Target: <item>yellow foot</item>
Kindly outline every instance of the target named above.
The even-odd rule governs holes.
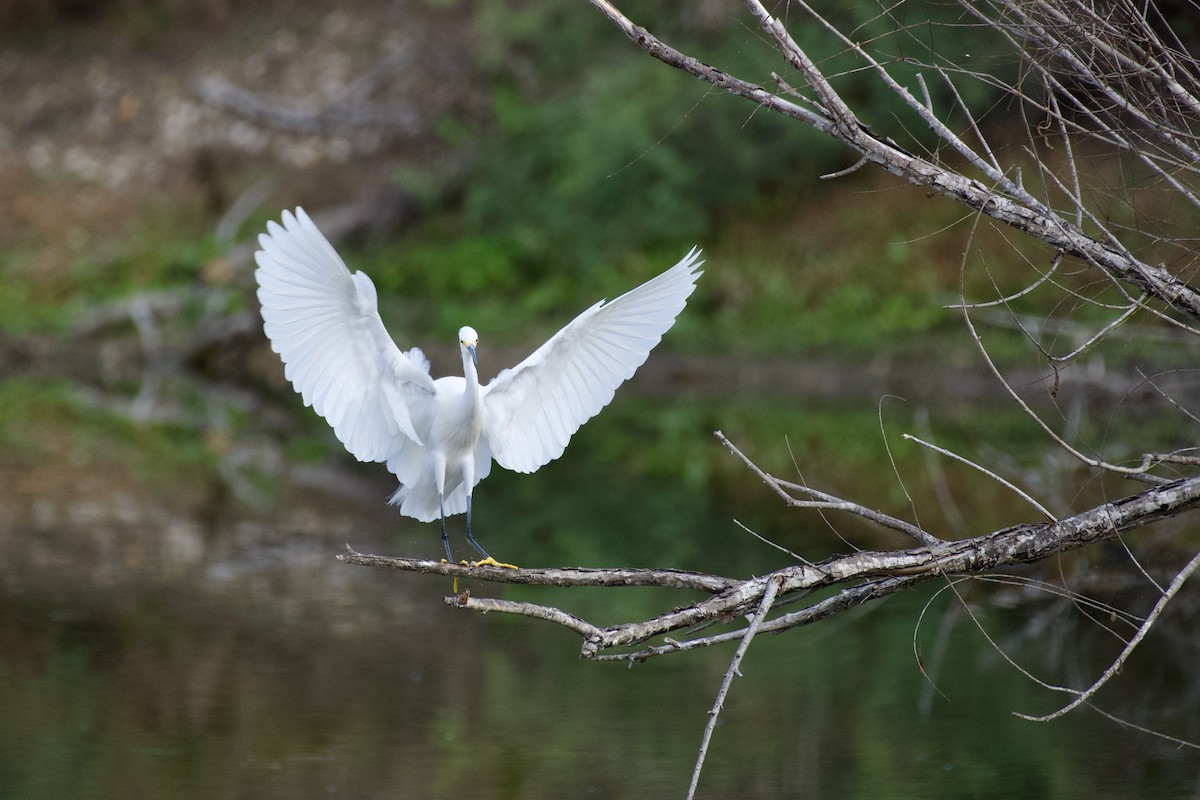
[[[490,556],[480,561],[471,562],[469,566],[474,567],[489,566],[506,569],[519,570],[518,566],[497,561]]]

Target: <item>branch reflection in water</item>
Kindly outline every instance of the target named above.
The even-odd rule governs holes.
[[[683,794],[711,699],[731,653],[720,647],[622,669],[577,660],[577,639],[534,621],[457,613],[442,603],[451,579],[351,568],[334,559],[348,541],[362,551],[430,555],[428,532],[371,501],[390,489],[377,474],[340,459],[294,462],[263,432],[195,436],[184,426],[133,425],[79,406],[61,386],[8,383],[3,388],[7,417],[0,460],[6,487],[0,541],[0,707],[0,785],[15,796],[54,797],[131,792],[176,797],[302,797],[315,786],[346,796],[412,793],[433,797]],[[1143,737],[1126,738],[1082,715],[1035,727],[1010,715],[1052,702],[1000,660],[944,591],[927,612],[912,644],[927,590],[901,593],[871,613],[785,637],[761,636],[746,657],[710,750],[701,792],[748,797],[845,797],[884,780],[909,795],[942,793],[996,774],[1013,776],[994,796],[1030,791],[1057,797],[1053,785],[1147,790],[1146,769],[1164,793],[1183,784],[1186,756]],[[488,499],[497,535],[527,563],[668,566],[744,576],[763,571],[779,556],[734,525],[738,518],[814,558],[846,549],[833,533],[763,501],[761,483],[744,477],[707,431],[714,413],[745,440],[779,443],[774,471],[786,475],[786,449],[776,436],[800,414],[826,431],[873,431],[874,407],[687,402],[665,418],[652,401],[632,396],[588,430],[554,473],[498,481]],[[1006,652],[1068,681],[1105,665],[1113,644],[1081,620],[1072,603],[1022,586],[999,589],[958,588]],[[1186,692],[1194,643],[1169,656],[1195,612],[1184,604],[1105,695],[1105,707],[1159,728],[1196,706]],[[468,584],[474,593],[560,606],[599,621],[651,614],[677,598],[653,588],[570,590]],[[810,436],[804,445],[832,480],[853,480],[855,460],[833,458],[872,444]],[[695,441],[686,456],[705,465],[681,479],[675,466],[683,441]],[[629,461],[630,443],[604,444],[619,434],[638,437],[643,460]],[[871,534],[848,525],[839,532],[866,547]],[[1180,703],[1164,718],[1162,696],[1175,694]],[[257,492],[233,490],[233,479],[254,484]]]

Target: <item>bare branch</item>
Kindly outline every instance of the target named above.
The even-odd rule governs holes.
[[[1050,427],[1020,396],[1004,376],[989,355],[970,318],[968,311],[964,307],[963,317],[969,332],[987,366],[1009,395],[1027,416],[1066,452],[1088,466],[1116,473],[1148,483],[1162,483],[1169,480],[1147,472],[1151,465],[1143,464],[1137,467],[1124,467],[1110,463],[1102,458],[1093,458],[1075,448]]]
[[[1140,369],[1138,374],[1141,374],[1144,381],[1150,385],[1160,396],[1179,411],[1190,420],[1195,423],[1200,424],[1200,416],[1183,407],[1180,403],[1163,391],[1152,378],[1146,376]],[[1157,375],[1153,377],[1161,377]]]
[[[963,204],[1096,267],[1195,320],[1200,320],[1200,290],[1161,266],[1144,263],[1121,246],[1092,238],[1076,225],[1053,212],[971,151],[905,89],[894,82],[869,54],[817,17],[871,66],[875,66],[881,78],[949,144],[963,150],[964,155],[1004,192],[999,192],[948,167],[920,158],[877,136],[861,124],[803,50],[787,34],[783,24],[755,0],[746,0],[750,9],[790,63],[798,69],[826,108],[818,114],[779,98],[756,85],[731,76],[667,46],[643,28],[636,25],[606,0],[591,0],[595,6],[650,55],[726,91],[746,98],[771,110],[788,115],[840,141],[893,174]]]
[[[467,590],[457,595],[444,598],[446,604],[455,607],[479,611],[485,614],[492,611],[520,615],[551,622],[561,625],[587,638],[597,635],[600,631],[597,627],[575,616],[556,608],[529,603],[487,598],[474,598]]]
[[[1119,655],[1098,679],[1086,691],[1064,690],[1078,695],[1076,699],[1056,711],[1046,715],[1035,716],[1018,713],[1014,714],[1023,719],[1040,722],[1050,721],[1063,715],[1089,700],[1120,670],[1134,650],[1141,642],[1162,613],[1166,606],[1200,565],[1200,553],[1197,553],[1175,577],[1163,592],[1150,613],[1138,630]]]
[[[1019,496],[1041,513],[1047,520],[1055,521],[1056,517],[1027,493],[992,471],[964,457],[907,433],[902,434],[902,438],[915,442],[929,449],[967,465],[986,475]]]
[[[347,552],[336,557],[340,561],[350,564],[379,567],[415,572],[485,580],[497,583],[558,586],[658,586],[682,589],[690,589],[711,593],[723,592],[737,585],[740,581],[707,574],[670,569],[593,569],[571,568],[531,569],[513,570],[499,567],[453,564],[442,561],[415,559],[364,554],[347,545]]]
[[[480,610],[518,613],[555,622],[581,633],[587,630],[581,656],[592,659],[603,650],[624,647],[704,623],[729,620],[748,614],[761,602],[769,582],[777,581],[779,597],[840,584],[855,584],[804,609],[762,623],[762,632],[783,630],[817,621],[847,608],[882,597],[921,581],[948,575],[987,572],[1006,566],[1037,561],[1200,506],[1200,476],[1169,483],[1052,523],[1020,525],[977,537],[925,547],[883,552],[864,551],[812,564],[791,565],[764,576],[740,580],[666,570],[511,570],[361,554],[352,550],[338,558],[346,563],[473,578],[493,582],[569,586],[612,586],[653,585],[710,591],[719,586],[727,587],[711,597],[646,620],[599,628],[564,612],[557,615],[526,603],[509,606],[484,603],[477,598],[452,596],[446,602]],[[626,657],[630,662],[661,653],[682,651],[679,646]],[[714,644],[734,637],[711,637]]]
[[[782,99],[755,84],[737,78],[712,67],[663,43],[644,28],[636,25],[607,0],[589,0],[592,4],[614,23],[628,38],[656,59],[701,79],[725,91],[751,100],[767,108],[800,120],[819,130],[828,132],[833,124],[828,117]]]
[[[704,731],[700,748],[687,795],[688,800],[694,797],[711,738],[734,676],[740,675],[739,666],[754,636],[766,618],[775,599],[779,586],[775,581],[769,581],[755,616],[746,630],[739,646],[730,662],[712,708],[709,713],[709,719]]]
[[[907,522],[883,513],[805,486],[781,480],[762,471],[719,431],[713,433],[719,441],[756,474],[789,506],[800,508],[814,508],[845,511],[882,526],[902,532],[923,544],[937,544],[943,540]],[[803,493],[815,498],[819,502],[804,501],[798,500],[787,493],[788,489]]]

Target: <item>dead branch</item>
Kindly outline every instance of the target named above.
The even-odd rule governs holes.
[[[940,544],[942,540],[912,524],[882,512],[802,485],[780,480],[761,470],[719,431],[715,431],[713,435],[791,507],[844,511],[881,526],[902,532],[921,543],[929,545]],[[790,490],[816,498],[816,502],[799,500],[787,493]]]
[[[780,585],[771,580],[767,585],[757,611],[745,633],[727,669],[713,706],[709,713],[709,719],[704,731],[699,752],[686,797],[690,800],[694,797],[710,742],[727,695],[735,675],[740,675],[739,666],[744,657],[753,638],[764,622],[775,600]]]
[[[485,614],[492,611],[526,616],[559,624],[587,638],[599,634],[599,628],[576,616],[553,607],[529,603],[487,598],[473,598],[467,590],[459,594],[445,599],[448,604],[463,607],[467,607]]]
[[[809,593],[816,589],[844,585],[838,593],[802,609],[761,622],[760,632],[775,632],[811,623],[926,580],[954,575],[986,573],[1005,567],[1036,562],[1184,512],[1200,506],[1200,476],[1168,483],[1057,521],[1020,525],[975,537],[892,551],[863,551],[811,564],[790,565],[763,576],[741,579],[674,570],[585,569],[506,569],[362,554],[352,550],[337,557],[345,563],[475,579],[487,582],[561,586],[656,586],[704,591],[712,596],[646,620],[628,622],[601,628],[559,609],[527,603],[499,602],[466,594],[447,597],[445,602],[459,608],[520,614],[562,624],[584,637],[581,656],[594,659],[603,651],[640,644],[651,639],[706,623],[726,623],[751,613],[762,601],[769,584],[777,584],[779,598]],[[632,661],[696,647],[700,640],[691,645],[675,643],[619,657]],[[747,631],[743,628],[726,635],[708,637],[705,646],[743,637]]]
[[[1018,713],[1017,716],[1027,720],[1043,722],[1055,719],[1068,713],[1094,696],[1122,667],[1159,618],[1166,606],[1200,565],[1200,554],[1196,554],[1176,576],[1161,594],[1153,609],[1119,655],[1105,671],[1087,690],[1082,691],[1066,689],[1060,690],[1076,695],[1075,699],[1056,711],[1045,715],[1036,716]]]
[[[399,72],[411,57],[405,50],[399,50],[385,57],[350,84],[337,98],[318,110],[298,108],[277,100],[272,100],[213,76],[199,77],[192,82],[193,91],[205,102],[256,122],[282,130],[321,134],[346,133],[365,128],[376,128],[406,136],[417,136],[425,131],[425,120],[413,107],[397,104],[381,106],[368,99],[384,81]]]
[[[814,96],[810,108],[783,99],[752,82],[742,80],[672,48],[627,17],[607,0],[590,0],[627,37],[653,57],[728,92],[795,119],[825,133],[891,173],[957,202],[1041,241],[1136,288],[1193,320],[1200,321],[1200,291],[1162,266],[1146,263],[1132,254],[1114,235],[1096,239],[1043,201],[1033,197],[1003,172],[999,172],[902,86],[868,52],[798,0],[788,6],[805,8],[815,21],[836,36],[949,145],[980,171],[984,182],[944,165],[915,155],[869,130],[778,18],[768,12],[759,0],[746,0],[748,8],[789,65],[799,73]]]
[[[441,561],[380,556],[360,553],[347,545],[347,552],[336,557],[344,563],[463,578],[472,578],[500,583],[553,586],[591,586],[595,587],[638,586],[658,586],[714,593],[726,591],[738,584],[737,580],[708,574],[671,569],[594,569],[572,568],[522,569],[517,570],[488,566],[473,566],[467,563],[453,564]]]

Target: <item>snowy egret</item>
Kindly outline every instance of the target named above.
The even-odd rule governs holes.
[[[452,561],[444,517],[466,512],[466,538],[488,563],[495,563],[474,538],[471,528],[472,488],[490,473],[492,459],[507,469],[528,474],[561,455],[573,433],[611,401],[618,386],[633,375],[682,310],[701,272],[700,250],[693,248],[678,264],[611,302],[600,301],[580,314],[522,362],[481,386],[477,369],[478,333],[469,326],[458,331],[464,375],[431,379],[428,361],[418,347],[402,352],[388,334],[378,313],[376,288],[366,273],[351,272],[302,208],[282,212],[282,226],[272,221],[259,239],[256,276],[266,335],[285,365],[285,374],[306,403],[327,420],[347,450],[361,461],[384,462],[401,484],[388,500],[405,515],[426,522],[439,518],[447,560]]]

